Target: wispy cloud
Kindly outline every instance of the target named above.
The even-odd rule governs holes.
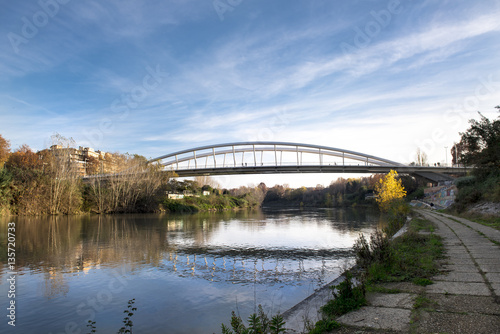
[[[488,111],[500,97],[500,75],[495,56],[500,50],[498,41],[500,7],[496,1],[470,2],[402,1],[402,12],[393,16],[389,24],[365,45],[357,48],[353,39],[358,30],[374,19],[370,12],[384,10],[384,4],[373,2],[323,2],[271,3],[259,0],[243,3],[220,21],[211,1],[180,0],[147,2],[110,0],[105,2],[93,0],[82,2],[69,2],[31,38],[14,52],[7,38],[3,39],[0,55],[0,131],[16,146],[25,141],[36,148],[42,137],[58,132],[86,143],[90,133],[98,134],[100,149],[136,152],[152,156],[183,148],[213,143],[253,140],[299,141],[342,147],[395,159],[408,160],[409,152],[431,137],[436,128],[443,129],[449,143],[467,126],[466,119],[474,117],[475,109]],[[30,19],[40,8],[37,2],[10,2],[3,8],[6,14],[0,33],[4,38],[10,32],[22,33],[23,17]],[[140,92],[148,67],[160,66],[168,75],[125,113],[117,114],[112,102]],[[473,95],[483,80],[494,81],[473,107],[464,108],[465,99]],[[462,122],[443,126],[443,115],[457,105]],[[442,142],[436,142],[432,159],[440,160],[443,156]],[[341,48],[341,42],[354,46],[349,52]]]

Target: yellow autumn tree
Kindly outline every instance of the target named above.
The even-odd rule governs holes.
[[[390,206],[394,201],[402,199],[406,196],[406,192],[402,184],[401,180],[397,178],[397,171],[391,170],[384,178],[380,179],[379,183],[375,184],[376,200],[381,210],[385,212],[389,210]]]

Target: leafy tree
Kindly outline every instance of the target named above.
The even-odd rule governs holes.
[[[470,120],[471,127],[464,133],[460,133],[461,137],[460,145],[461,151],[459,158],[460,162],[470,166],[473,165],[478,169],[476,173],[481,179],[492,173],[500,174],[500,115],[496,120],[491,121],[480,113],[480,120]],[[496,107],[500,112],[500,105]]]
[[[29,146],[24,144],[10,155],[6,163],[6,167],[10,169],[10,168],[31,169],[37,169],[42,167],[43,163],[40,156],[33,152]]]
[[[387,212],[394,201],[402,199],[406,196],[406,192],[403,187],[401,179],[399,179],[396,171],[391,170],[387,175],[376,184],[375,191],[377,194],[376,200],[379,206],[382,211]]]
[[[10,152],[10,142],[5,139],[0,135],[0,168],[2,168],[4,164],[7,160],[9,156]]]

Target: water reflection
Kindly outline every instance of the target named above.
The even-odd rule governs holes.
[[[77,291],[98,289],[97,276],[119,268],[127,268],[124,274],[134,287],[148,280],[163,291],[199,288],[201,296],[210,289],[204,284],[216,284],[219,296],[233,289],[226,286],[260,286],[263,293],[274,287],[307,286],[309,291],[289,293],[282,305],[289,307],[311,292],[310,287],[318,287],[337,275],[345,263],[352,260],[351,246],[360,233],[370,233],[378,223],[378,216],[365,210],[318,210],[312,211],[284,210],[271,211],[208,213],[185,216],[157,215],[122,215],[70,217],[62,216],[38,218],[18,217],[0,222],[1,268],[0,273],[2,284],[6,279],[6,228],[9,221],[16,221],[16,264],[20,283],[27,274],[26,285],[37,285],[35,296],[20,294],[19,303],[29,299],[31,303],[50,305],[51,316],[59,320],[63,329],[65,320],[83,318],[77,314],[69,314],[65,305],[77,305],[80,301]],[[133,297],[145,296],[157,307],[163,307],[166,302],[182,308],[182,301],[157,299],[146,287],[135,291]],[[31,314],[24,320],[25,332],[36,332],[37,317],[44,317],[43,311]],[[148,322],[135,321],[136,325],[146,331],[156,327],[165,328],[165,316]],[[206,301],[205,297],[193,297],[192,303],[207,303],[206,307],[220,312],[221,307]],[[172,331],[199,332],[195,329],[186,329],[179,324],[169,324]],[[227,309],[222,316],[224,322],[232,309]],[[215,317],[208,310],[207,319]],[[228,301],[224,299],[224,307],[228,307]],[[206,323],[199,326],[207,330]],[[218,326],[210,331],[218,331]]]

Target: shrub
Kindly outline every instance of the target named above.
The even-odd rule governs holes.
[[[380,262],[389,262],[392,257],[392,252],[390,242],[386,234],[384,234],[381,230],[377,229],[370,237],[370,244],[362,234],[356,241],[353,247],[356,257],[356,262],[362,269],[366,269],[370,267],[373,263]]]
[[[362,306],[366,305],[365,292],[364,284],[355,287],[352,281],[353,278],[351,273],[346,272],[346,279],[337,286],[332,288],[332,291],[334,298],[321,308],[322,312],[327,316],[338,316],[360,308]]]

